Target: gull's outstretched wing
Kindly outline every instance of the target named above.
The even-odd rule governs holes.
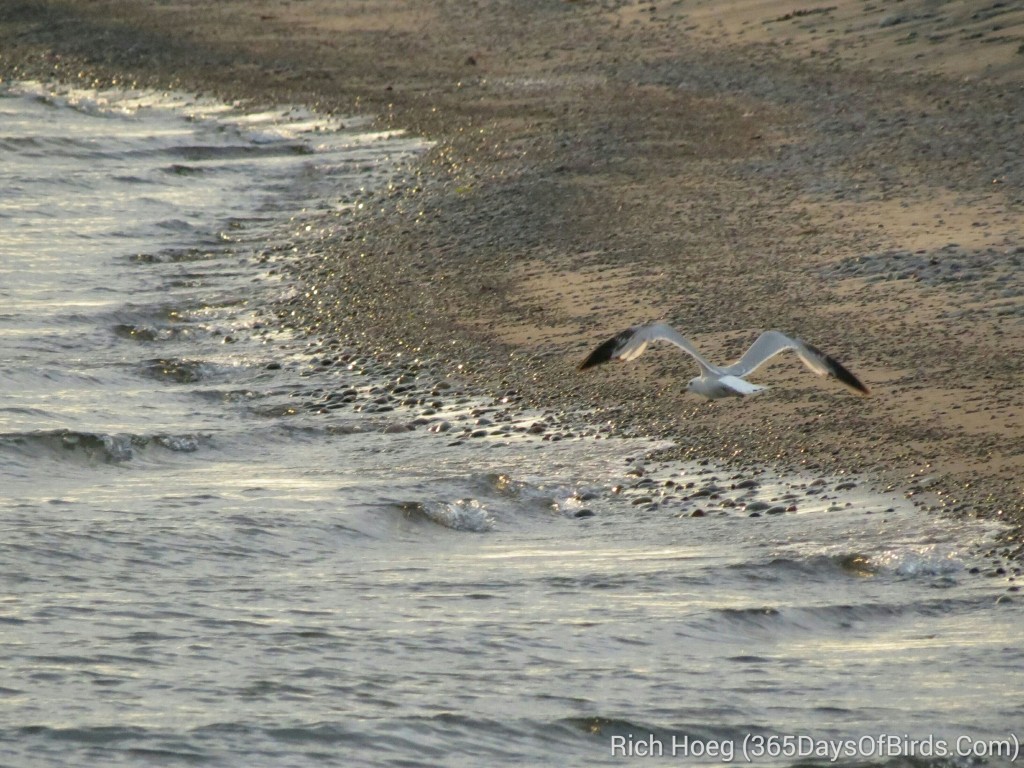
[[[667,341],[677,346],[695,359],[703,374],[718,374],[720,370],[706,361],[689,341],[672,328],[664,323],[656,323],[651,325],[634,326],[620,333],[604,342],[591,352],[589,356],[580,364],[579,369],[583,370],[611,360],[629,361],[638,357],[643,353],[649,343],[660,340]]]
[[[868,388],[853,374],[836,360],[813,346],[801,340],[790,337],[778,331],[770,330],[761,334],[737,362],[723,369],[726,373],[741,377],[751,373],[777,354],[791,349],[795,351],[806,366],[817,375],[833,377],[848,387],[864,395],[870,394]]]

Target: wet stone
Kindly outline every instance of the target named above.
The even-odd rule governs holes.
[[[710,497],[716,497],[723,489],[716,485],[712,484],[699,489],[690,495],[695,498]]]

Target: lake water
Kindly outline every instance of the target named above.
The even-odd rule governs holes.
[[[665,464],[646,459],[656,443],[612,438],[518,406],[513,396],[489,400],[424,360],[378,360],[281,332],[268,308],[289,292],[287,261],[322,257],[315,244],[342,235],[339,215],[398,181],[424,146],[414,138],[369,132],[367,121],[326,119],[292,107],[256,112],[172,94],[77,91],[10,82],[0,90],[0,763],[12,766],[340,766],[619,765],[655,758],[678,764],[1010,765],[1024,728],[1022,601],[982,552],[994,529],[923,512],[899,496],[872,492],[861,478],[739,475],[713,465]]]

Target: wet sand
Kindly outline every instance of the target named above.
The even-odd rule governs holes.
[[[564,414],[581,414],[614,432],[668,436],[677,442],[673,455],[832,473],[861,473],[954,514],[1000,517],[1018,523],[999,553],[1019,552],[1024,506],[1024,400],[1019,385],[1024,347],[1024,167],[1019,154],[1024,141],[1024,12],[1011,4],[902,2],[897,11],[841,0],[824,5],[746,0],[657,3],[352,0],[177,2],[156,6],[141,0],[21,2],[0,12],[0,71],[6,76],[175,87],[266,103],[298,102],[340,114],[379,114],[381,126],[408,130],[435,141],[433,149],[386,193],[353,200],[358,207],[324,214],[323,231],[296,269],[307,290],[279,313],[333,349],[381,357],[427,358],[462,381]],[[595,344],[628,325],[655,319],[671,321],[717,361],[735,357],[763,328],[774,327],[809,340],[848,364],[874,391],[866,400],[808,374],[793,360],[781,359],[752,377],[771,391],[746,401],[704,402],[682,391],[694,366],[670,347],[654,351],[635,363],[576,373],[575,366]]]

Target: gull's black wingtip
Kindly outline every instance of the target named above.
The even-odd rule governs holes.
[[[637,327],[632,327],[603,342],[591,352],[585,360],[578,366],[578,370],[584,370],[609,361],[616,358],[629,340],[637,332]]]
[[[870,390],[851,372],[836,359],[823,353],[815,348],[810,347],[824,359],[829,370],[829,374],[846,386],[864,396],[870,396]]]
[[[585,370],[613,359],[614,355],[620,344],[620,337],[616,336],[604,342],[591,352],[585,360],[578,366],[578,370]]]
[[[865,385],[852,373],[838,362],[834,361],[837,368],[836,378],[844,384],[857,392],[863,396],[870,396],[870,389]]]

